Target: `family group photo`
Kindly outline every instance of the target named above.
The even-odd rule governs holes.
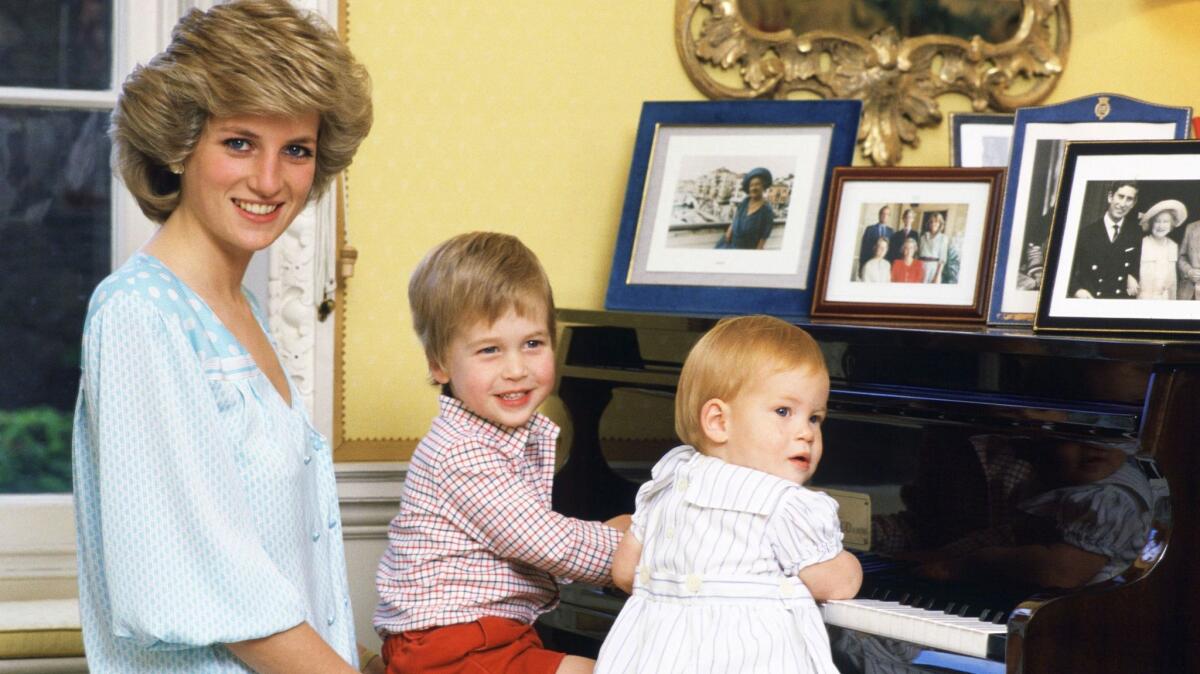
[[[865,203],[862,207],[860,238],[856,261],[852,266],[852,282],[879,283],[957,284],[959,280],[962,245],[967,213],[967,204],[935,203]]]

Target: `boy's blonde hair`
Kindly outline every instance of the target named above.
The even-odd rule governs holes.
[[[408,292],[414,327],[429,360],[440,366],[445,366],[449,344],[461,330],[482,320],[490,324],[511,309],[524,318],[542,318],[537,313],[544,310],[551,346],[555,338],[554,302],[548,278],[534,253],[514,236],[492,232],[472,232],[456,236],[440,244],[427,253],[411,275]]]
[[[816,341],[801,328],[776,318],[764,315],[724,318],[699,340],[686,358],[679,380],[675,402],[675,430],[681,440],[701,451],[706,443],[700,420],[701,409],[705,402],[715,398],[728,402],[734,399],[749,381],[783,371],[800,368],[827,374],[824,358]]]

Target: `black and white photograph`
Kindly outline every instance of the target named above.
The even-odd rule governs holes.
[[[1053,287],[1044,292],[1039,314],[1044,304],[1048,318],[1083,319],[1082,326],[1101,328],[1112,323],[1145,320],[1200,321],[1200,303],[1195,302],[1200,274],[1200,179],[1194,178],[1200,168],[1200,149],[1195,156],[1179,153],[1180,146],[1196,149],[1196,142],[1179,143],[1085,143],[1069,145],[1062,199],[1068,200],[1056,210],[1055,231],[1047,269],[1053,271]],[[1168,154],[1151,154],[1166,145],[1172,152]],[[1131,154],[1140,149],[1147,153]]]
[[[950,134],[951,165],[957,167],[1007,167],[1010,159],[1014,119],[1013,114],[981,113],[950,113]]]
[[[983,321],[1003,168],[835,168],[813,309],[813,316],[894,317],[916,320]]]
[[[782,245],[794,178],[795,157],[781,157],[695,156],[682,158],[680,171],[681,176],[675,188],[666,247],[734,250],[779,250]]]
[[[1077,99],[1056,105],[1021,109],[1015,115],[1012,149],[1001,221],[995,276],[992,285],[989,322],[995,324],[1028,324],[1032,322],[1043,278],[1050,224],[1057,202],[1063,155],[1066,143],[1078,141],[1165,140],[1184,138],[1190,113],[1188,109],[1154,105],[1114,95],[1106,95]]]

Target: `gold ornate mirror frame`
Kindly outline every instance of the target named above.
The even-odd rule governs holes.
[[[739,0],[676,0],[675,42],[689,78],[707,96],[715,99],[768,97],[786,98],[794,91],[812,92],[823,98],[860,99],[864,105],[858,135],[863,156],[877,165],[893,165],[899,162],[904,144],[917,146],[917,128],[939,124],[943,116],[935,99],[943,94],[958,93],[970,98],[974,111],[990,109],[1006,111],[1040,102],[1053,90],[1065,64],[1071,34],[1066,0],[1022,0],[1020,22],[1011,39],[995,44],[976,36],[969,40],[946,35],[925,35],[903,39],[892,26],[867,37],[827,30],[809,31],[797,36],[791,29],[765,33],[749,23],[739,9]],[[736,67],[741,80],[734,85],[715,75]]]

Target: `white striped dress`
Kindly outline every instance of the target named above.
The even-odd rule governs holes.
[[[687,673],[806,673],[835,674],[826,630],[812,596],[796,576],[801,568],[834,558],[842,549],[842,537],[834,499],[773,475],[700,454],[691,447],[682,445],[666,454],[652,470],[652,479],[639,490],[631,532],[644,544],[633,591],[605,640],[595,670],[597,674],[626,673],[682,674]]]

